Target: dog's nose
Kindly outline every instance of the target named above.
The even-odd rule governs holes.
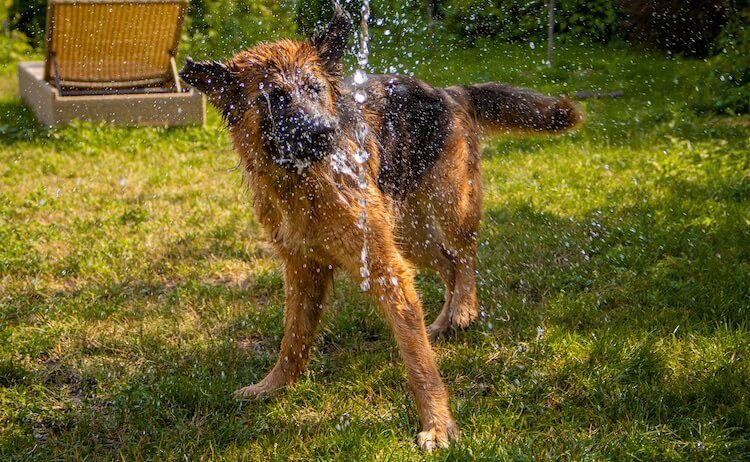
[[[330,123],[326,122],[318,122],[316,123],[312,123],[309,128],[309,133],[311,137],[321,136],[330,134],[334,131],[334,127]]]
[[[308,140],[308,141],[330,135],[334,131],[334,127],[330,122],[323,118],[308,115],[304,114],[297,117],[295,122],[297,122],[292,130],[292,135],[301,141]]]

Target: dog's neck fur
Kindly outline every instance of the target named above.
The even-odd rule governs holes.
[[[265,198],[281,216],[306,221],[314,219],[323,208],[347,206],[353,215],[357,213],[358,199],[362,194],[353,175],[334,171],[331,162],[331,153],[323,159],[312,163],[301,171],[275,162],[274,152],[269,152],[260,135],[260,125],[254,111],[248,111],[238,124],[230,126],[230,134],[239,156],[251,190],[257,199]],[[364,164],[369,185],[375,187],[374,172],[378,171],[378,155],[372,155],[377,147],[374,136],[370,135],[366,141],[366,146],[371,155],[368,162]],[[357,147],[356,141],[349,135],[347,130],[342,129],[337,136],[337,140],[332,149],[341,151],[351,160]],[[342,109],[347,115],[339,119],[343,121],[351,117],[350,108]],[[356,173],[354,161],[350,160],[352,170]]]

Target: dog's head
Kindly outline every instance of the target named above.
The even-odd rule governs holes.
[[[328,26],[303,43],[285,40],[269,44],[262,44],[238,54],[224,63],[214,61],[194,62],[189,58],[179,75],[185,82],[207,95],[211,103],[221,111],[231,130],[248,131],[248,127],[257,127],[265,151],[271,155],[278,164],[293,166],[323,159],[330,152],[338,131],[336,103],[340,96],[339,83],[342,72],[342,61],[352,27],[349,15],[334,0],[334,15]]]

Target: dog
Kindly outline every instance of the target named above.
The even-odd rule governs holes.
[[[226,62],[188,60],[179,74],[184,82],[207,95],[210,102],[221,112],[251,189],[254,211],[283,263],[286,300],[283,337],[277,363],[259,383],[236,390],[235,396],[244,400],[259,397],[294,383],[305,367],[335,270],[341,268],[369,282],[362,287],[374,297],[395,337],[416,402],[422,428],[416,441],[423,451],[448,446],[459,434],[429,341],[456,329],[466,328],[478,315],[476,287],[476,250],[481,211],[480,133],[525,132],[562,132],[578,126],[583,114],[570,101],[496,83],[436,88],[416,79],[397,75],[369,75],[364,83],[343,77],[342,61],[352,29],[351,17],[335,2],[331,23],[305,41],[283,40],[242,51]],[[445,284],[445,303],[435,321],[427,328],[415,283],[415,266],[436,270]]]

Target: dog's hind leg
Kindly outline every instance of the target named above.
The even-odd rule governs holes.
[[[461,247],[455,260],[456,276],[455,286],[451,300],[451,322],[453,326],[462,329],[467,328],[478,315],[478,304],[476,290],[476,246],[475,241],[466,243]]]
[[[433,339],[448,332],[451,326],[462,329],[468,327],[478,315],[478,309],[476,289],[476,247],[481,214],[481,161],[475,136],[454,136],[447,145],[446,153],[434,167],[432,174],[432,180],[425,190],[426,196],[441,197],[440,207],[434,207],[432,214],[440,229],[440,233],[435,233],[442,241],[438,243],[442,259],[435,256],[434,261],[440,262],[448,258],[454,275],[453,286],[446,285],[446,292],[452,288],[450,298],[446,297],[446,305],[428,330]],[[439,265],[435,268],[442,272]]]
[[[239,389],[234,393],[235,397],[242,399],[256,398],[270,393],[295,381],[304,369],[322,314],[323,304],[332,282],[333,271],[327,266],[311,260],[287,258],[285,264],[286,307],[284,322],[285,328],[278,360],[266,377],[256,384]]]
[[[452,326],[461,329],[468,327],[478,314],[476,292],[476,276],[475,272],[476,264],[475,244],[470,240],[458,251],[451,251],[454,255],[445,256],[438,265],[433,265],[439,272],[446,288],[445,303],[439,315],[427,329],[430,339],[434,340],[448,333]],[[444,253],[449,254],[446,249]]]
[[[408,236],[400,246],[404,256],[421,267],[434,269],[439,275],[445,286],[445,296],[443,308],[437,318],[427,329],[428,335],[431,340],[435,340],[449,330],[451,326],[451,302],[455,286],[456,270],[453,257],[443,245],[444,238],[431,220],[430,215],[424,216],[423,209],[430,209],[418,200],[405,205],[403,216],[409,217],[401,223],[402,233]]]
[[[431,261],[432,265],[438,272],[445,286],[445,296],[444,304],[438,316],[427,328],[427,332],[430,339],[434,341],[449,330],[451,325],[451,306],[455,288],[455,277],[456,279],[455,265],[451,258],[442,254]]]
[[[419,262],[421,266],[431,268],[437,271],[444,284],[445,288],[444,304],[439,314],[433,322],[427,328],[427,332],[430,339],[434,341],[447,332],[451,328],[452,300],[455,292],[456,276],[456,266],[451,255],[447,251],[440,243],[435,243],[432,247],[432,253],[429,260],[424,260]]]

